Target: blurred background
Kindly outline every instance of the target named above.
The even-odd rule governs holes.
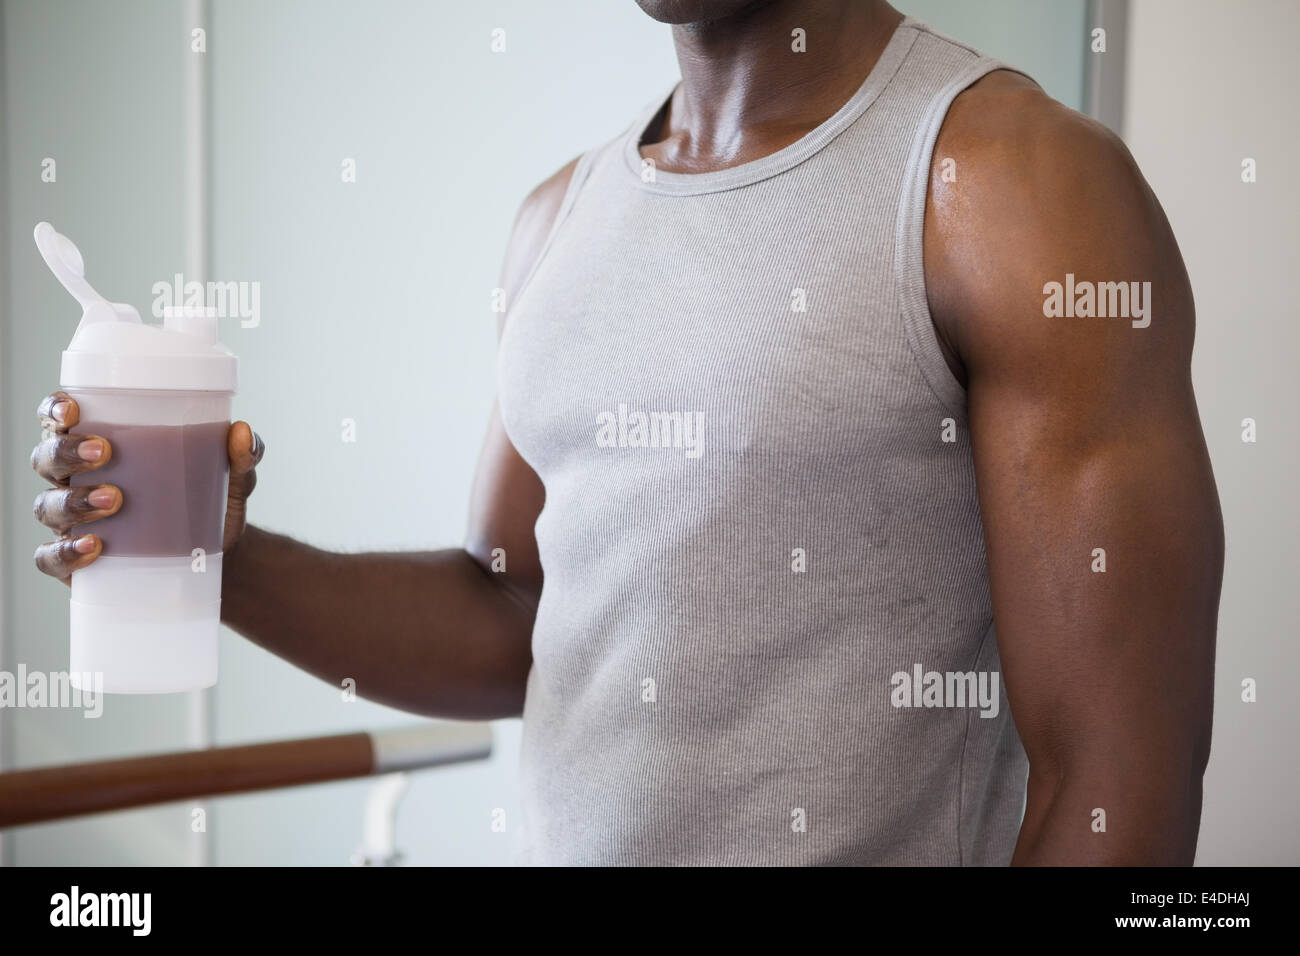
[[[461,544],[472,474],[494,392],[495,317],[490,304],[513,215],[528,190],[579,153],[620,133],[641,109],[664,96],[678,75],[669,32],[628,0],[492,0],[478,3],[320,0],[0,0],[0,553],[0,671],[67,669],[68,591],[34,571],[30,554],[44,537],[30,510],[41,483],[28,466],[38,400],[58,386],[59,359],[81,313],[40,260],[30,234],[45,219],[80,245],[91,282],[109,299],[134,303],[147,318],[154,282],[173,276],[260,283],[260,325],[224,321],[222,338],[242,359],[235,415],[250,420],[269,445],[251,512],[253,522],[335,550],[427,549]],[[1227,563],[1220,624],[1215,725],[1198,864],[1300,864],[1300,712],[1295,480],[1300,444],[1289,365],[1300,348],[1295,277],[1300,194],[1289,163],[1300,151],[1294,119],[1300,6],[1286,0],[893,0],[899,9],[1029,72],[1055,97],[1120,131],[1169,214],[1191,274],[1199,314],[1194,376],[1227,524]],[[69,709],[0,709],[0,770],[208,745],[240,743],[412,723],[412,716],[356,701],[225,631],[218,686],[194,696],[110,697],[99,720]],[[191,804],[109,814],[0,833],[0,862],[11,864],[345,864],[360,841],[366,779],[210,801],[206,833],[191,832]],[[397,841],[409,864],[499,865],[510,862],[519,723],[500,721],[492,760],[415,774],[398,820]],[[398,483],[413,485],[426,510],[399,522],[372,507],[373,493]],[[1258,442],[1242,442],[1242,419],[1256,419]],[[1258,681],[1258,701],[1242,702],[1244,679]],[[1242,182],[1244,159],[1256,160],[1257,182]],[[1106,51],[1093,53],[1095,27],[1106,29]],[[355,442],[341,440],[343,420],[355,422]]]

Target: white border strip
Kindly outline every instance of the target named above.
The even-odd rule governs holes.
[[[1129,0],[1088,0],[1085,16],[1086,41],[1084,87],[1084,107],[1087,114],[1122,136],[1124,120]],[[1106,53],[1092,53],[1092,31],[1099,27],[1106,31]]]

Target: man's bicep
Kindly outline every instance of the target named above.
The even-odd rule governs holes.
[[[1062,773],[1082,764],[1130,759],[1147,763],[1158,758],[1185,772],[1204,759],[1209,733],[1214,636],[1222,546],[1217,501],[1193,407],[1181,398],[1147,404],[1140,415],[1076,426],[1070,420],[1095,414],[1095,408],[1037,394],[1030,400],[1013,388],[976,385],[971,400],[971,426],[997,635],[1012,712],[1035,770]],[[1114,380],[1107,384],[1116,389],[1160,387],[1158,383]]]
[[[1004,681],[1012,714],[1030,762],[1029,798],[1015,862],[1190,863],[1199,821],[1200,785],[1210,741],[1215,630],[1222,557],[1221,526],[1215,492],[1194,409],[1178,383],[1121,376],[1096,383],[1115,390],[1168,389],[1166,400],[1135,402],[1136,414],[1099,416],[1098,407],[1118,404],[1075,402],[1078,392],[974,383],[971,398],[971,431],[985,532],[993,610]],[[1106,840],[1092,829],[1104,824]]]
[[[484,568],[498,572],[504,570],[501,580],[512,585],[515,593],[528,603],[535,604],[541,593],[542,571],[533,528],[544,504],[544,488],[539,478],[514,447],[505,431],[498,408],[494,404],[475,476],[465,550]]]

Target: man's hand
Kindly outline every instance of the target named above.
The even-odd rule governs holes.
[[[107,483],[70,488],[71,476],[99,469],[112,458],[111,442],[101,436],[70,433],[79,421],[79,405],[63,391],[56,391],[42,401],[37,411],[44,437],[31,454],[32,467],[54,486],[38,494],[34,507],[36,519],[59,535],[55,540],[40,545],[35,552],[35,562],[40,571],[67,583],[72,573],[92,563],[102,552],[102,540],[92,533],[72,538],[71,529],[114,514],[123,506],[123,490]],[[246,499],[256,485],[256,467],[265,450],[261,440],[244,421],[234,423],[227,434],[230,469],[223,549],[228,553],[238,541],[245,529]]]

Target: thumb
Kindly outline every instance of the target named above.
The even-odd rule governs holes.
[[[251,492],[255,483],[255,469],[265,451],[264,443],[245,421],[237,421],[231,427],[228,434],[228,455],[230,463],[230,493],[244,496]]]

